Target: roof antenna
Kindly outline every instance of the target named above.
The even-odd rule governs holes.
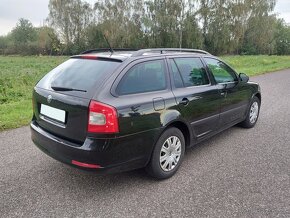
[[[114,51],[111,46],[105,34],[103,34],[103,36],[105,40],[109,47],[109,49],[112,55],[114,52]]]

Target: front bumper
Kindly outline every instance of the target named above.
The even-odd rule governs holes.
[[[152,132],[143,133],[142,137],[138,134],[120,138],[101,139],[87,138],[82,145],[76,144],[51,134],[43,129],[33,120],[30,125],[31,129],[31,136],[32,140],[37,147],[45,153],[55,159],[71,166],[86,170],[93,171],[100,173],[113,173],[131,170],[139,168],[145,167],[150,158],[154,143],[153,141]],[[97,169],[90,168],[77,166],[73,164],[73,161],[101,166]],[[143,141],[144,137],[152,140]]]

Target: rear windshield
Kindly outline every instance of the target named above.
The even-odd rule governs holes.
[[[116,67],[120,65],[120,62],[116,62],[104,60],[79,59],[72,58],[60,65],[54,69],[43,78],[38,84],[38,86],[45,88],[55,87],[59,87],[75,89],[88,91],[95,86],[97,87],[103,83],[108,77],[116,68]]]

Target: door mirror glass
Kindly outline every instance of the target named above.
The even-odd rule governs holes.
[[[247,83],[249,81],[249,77],[245,74],[244,73],[240,73],[239,75],[240,81]]]

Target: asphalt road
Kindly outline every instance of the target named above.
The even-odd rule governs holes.
[[[251,78],[261,84],[263,97],[260,118],[255,128],[250,130],[234,127],[207,141],[187,151],[182,166],[174,177],[165,181],[156,181],[150,178],[141,170],[112,175],[100,176],[86,173],[57,162],[44,154],[34,146],[30,139],[30,132],[28,127],[21,128],[0,133],[0,217],[127,217],[264,217],[290,217],[290,70],[287,70]]]

